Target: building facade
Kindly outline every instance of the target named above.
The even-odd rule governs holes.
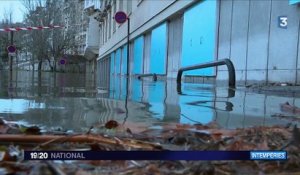
[[[64,0],[64,6],[63,4],[64,11],[64,15],[63,13],[64,19],[65,33],[68,34],[68,30],[75,33],[75,39],[74,43],[75,43],[74,47],[69,49],[68,54],[79,55],[84,55],[84,49],[86,45],[86,38],[88,22],[88,17],[84,12],[84,7],[85,4],[83,0],[72,1],[68,0]]]
[[[262,83],[285,82],[296,84],[300,83],[300,47],[299,43],[300,37],[300,11],[299,0],[271,0],[265,1],[247,0],[243,1],[239,0],[188,0],[182,1],[170,0],[166,1],[146,0],[134,0],[130,1],[116,0],[85,0],[86,10],[90,16],[89,27],[87,37],[86,53],[91,53],[91,59],[97,60],[99,74],[105,77],[112,75],[126,75],[128,67],[130,75],[150,73],[154,73],[169,78],[175,78],[179,68],[192,65],[228,58],[233,62],[236,70],[236,78],[239,84],[244,85],[257,81]],[[217,67],[185,72],[184,76],[203,77],[215,77],[219,80],[228,80],[228,75],[226,66]],[[130,20],[129,48],[128,50],[127,38],[128,20],[122,24],[115,23],[114,14],[118,11],[124,11]],[[129,59],[126,58],[129,49]]]

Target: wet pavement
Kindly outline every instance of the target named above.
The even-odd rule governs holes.
[[[49,130],[63,130],[86,131],[92,126],[99,126],[103,125],[110,120],[115,120],[121,123],[127,123],[141,127],[158,127],[164,123],[205,124],[215,121],[220,126],[224,128],[242,128],[252,126],[285,125],[291,121],[281,118],[271,117],[276,114],[294,115],[281,111],[280,105],[286,102],[295,106],[300,106],[300,97],[293,93],[284,95],[276,93],[264,93],[264,91],[256,91],[243,87],[239,87],[235,90],[229,89],[225,86],[216,86],[212,84],[201,84],[183,83],[179,94],[175,80],[161,81],[154,82],[150,79],[139,80],[137,79],[130,79],[127,89],[127,78],[120,76],[114,76],[110,77],[110,81],[101,81],[96,82],[89,79],[89,75],[69,73],[60,73],[42,72],[40,79],[37,72],[25,71],[14,72],[11,77],[7,71],[1,71],[0,82],[0,116],[6,120],[21,121],[26,124],[32,124],[42,126]]]

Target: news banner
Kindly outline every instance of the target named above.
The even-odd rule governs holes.
[[[24,160],[287,160],[287,151],[24,151]]]

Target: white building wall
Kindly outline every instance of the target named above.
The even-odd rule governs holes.
[[[100,0],[85,0],[85,5],[84,3],[85,10],[84,8],[85,12],[89,15],[89,21],[86,39],[86,43],[84,55],[88,60],[96,59],[96,58],[98,54],[98,49],[100,45],[100,28],[99,23],[96,19],[97,14],[96,11],[100,11],[101,5],[101,4]]]
[[[140,1],[136,0],[132,0],[131,5],[132,3],[132,12],[129,13],[130,23],[130,40],[131,40],[155,27],[168,18],[178,12],[186,8],[196,2],[199,2],[196,0],[190,0],[178,1],[174,0],[160,1],[146,0]],[[126,22],[121,25],[117,25],[115,34],[114,32],[111,37],[99,50],[99,59],[103,58],[113,51],[125,44],[126,44],[127,40],[127,29],[128,23]],[[124,11],[128,11],[128,7],[126,7],[127,4],[131,4],[127,1],[123,1]],[[119,12],[119,9],[115,10]]]
[[[100,39],[100,33],[99,22],[94,19],[94,16],[90,16],[92,17],[89,17],[88,33],[87,40],[87,47],[95,47],[99,48],[99,44],[100,42],[99,37]]]
[[[300,27],[299,23],[300,17],[300,9],[299,5],[290,5],[288,0],[277,1],[275,0],[265,1],[247,0],[243,1],[237,0],[228,0],[224,1],[217,1],[218,20],[216,19],[217,23],[216,50],[217,55],[215,59],[230,58],[236,69],[236,77],[240,84],[249,84],[255,81],[266,83],[275,82],[279,82],[300,83],[300,46],[299,42],[300,38]],[[149,32],[154,28],[163,22],[181,13],[186,9],[199,1],[197,0],[183,0],[179,1],[173,0],[160,1],[148,0],[135,0],[131,1],[123,1],[122,9],[128,13],[130,20],[130,40]],[[106,17],[103,24],[103,45],[98,49],[99,55],[98,59],[102,59],[109,56],[112,52],[124,45],[127,41],[127,31],[128,21],[120,25],[116,23],[116,29],[114,33],[113,29],[115,20],[110,20]],[[217,80],[228,80],[228,74],[226,66],[221,66],[217,68]],[[278,27],[278,16],[288,16],[288,26],[286,30]],[[109,19],[113,19],[114,11],[120,11],[120,2],[116,2],[116,10],[112,6],[108,12],[111,15]],[[176,77],[176,69],[168,72],[169,77]],[[101,1],[112,4],[113,1]],[[99,40],[101,37],[93,37]],[[132,5],[129,8],[128,4]],[[111,34],[110,38],[108,33]]]
[[[236,69],[237,81],[244,85],[253,83],[255,81],[263,83],[277,82],[300,83],[299,72],[299,56],[300,6],[296,4],[291,6],[288,0],[276,1],[278,0],[262,1],[250,0],[246,1],[234,0],[228,0],[226,1],[219,1],[219,10],[220,12],[218,40],[218,59],[230,58]],[[226,67],[218,67],[217,80],[228,80],[228,75]],[[280,28],[278,22],[278,16],[287,16],[288,20],[288,25],[286,29]]]

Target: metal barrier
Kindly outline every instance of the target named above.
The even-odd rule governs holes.
[[[231,87],[229,89],[228,87],[227,94],[229,95],[222,97],[225,98],[230,98],[235,97],[235,89]],[[179,84],[177,84],[177,93],[181,95],[186,95],[188,94],[184,94],[182,91],[181,85]]]
[[[226,65],[228,69],[229,79],[229,87],[231,87],[235,88],[236,82],[235,69],[233,64],[228,58],[216,61],[205,63],[200,64],[191,66],[183,67],[179,69],[177,76],[177,86],[180,86],[181,82],[182,74],[185,70],[186,71],[198,69],[206,68],[210,67],[214,67],[222,65]]]
[[[154,73],[150,73],[152,74],[142,74],[138,75],[138,79],[141,79],[143,77],[149,77],[153,76],[153,81],[157,81],[157,75]]]

